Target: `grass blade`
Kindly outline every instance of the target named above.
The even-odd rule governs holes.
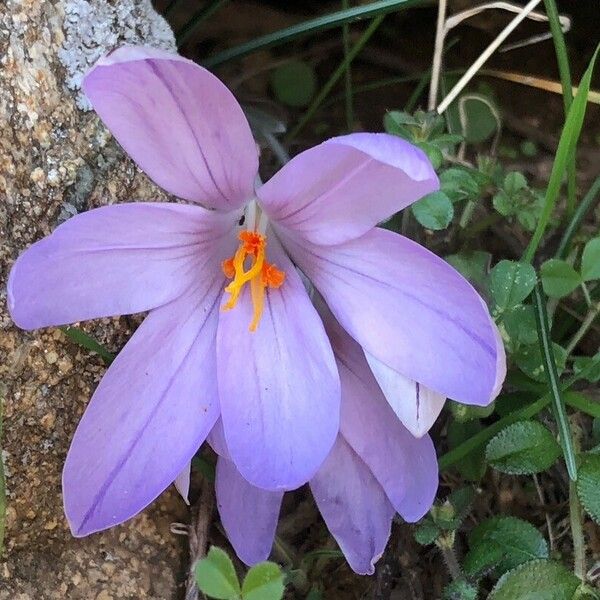
[[[571,480],[575,481],[577,477],[577,465],[573,441],[564,402],[562,398],[549,329],[546,308],[546,301],[539,281],[534,289],[533,300],[539,340],[545,371],[548,382],[553,408],[559,431],[560,440],[568,473]]]
[[[544,207],[536,228],[524,255],[523,261],[531,262],[537,250],[553,211],[561,188],[563,177],[568,164],[575,151],[582,128],[587,105],[587,99],[594,67],[600,48],[599,44],[581,81],[578,92],[570,107],[560,138],[547,189]]]
[[[92,337],[87,334],[80,329],[75,327],[61,327],[60,329],[70,338],[75,342],[85,348],[99,355],[104,361],[107,366],[111,364],[115,357],[115,355],[109,351]]]
[[[567,117],[573,98],[573,90],[569,63],[563,31],[560,22],[559,15],[555,0],[544,0],[544,3],[554,43],[562,89],[565,115]],[[574,211],[576,199],[576,175],[575,156],[572,156],[567,166],[568,176],[567,213],[570,216]]]
[[[203,63],[204,66],[211,68],[231,60],[237,59],[258,50],[281,45],[295,39],[340,26],[346,23],[387,14],[394,11],[419,5],[430,4],[429,0],[381,0],[368,4],[334,12],[254,39],[248,42],[224,51],[206,59]]]
[[[556,254],[556,258],[565,259],[569,253],[572,240],[589,210],[591,209],[596,201],[600,199],[600,176],[598,176],[579,205],[578,205],[563,234]]]
[[[328,95],[342,75],[346,72],[351,62],[362,49],[386,16],[382,14],[375,18],[337,68],[295,126],[286,137],[286,142],[290,142],[303,128],[316,112],[323,101]]]
[[[190,19],[190,20],[176,35],[177,46],[180,47],[194,34],[198,26],[221,8],[228,0],[213,0],[208,6],[202,9]]]
[[[346,126],[349,133],[353,132],[354,122],[353,97],[352,82],[352,73],[349,65],[345,72],[345,104]],[[350,31],[348,23],[344,23],[342,26],[342,34],[344,54],[344,58],[346,59],[350,51]],[[342,9],[349,9],[349,4],[348,0],[342,0]]]

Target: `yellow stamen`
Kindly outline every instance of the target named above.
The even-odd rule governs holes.
[[[279,288],[285,280],[285,273],[271,264],[267,263],[265,259],[266,249],[266,237],[254,231],[243,231],[239,233],[240,244],[234,256],[222,262],[222,268],[225,275],[233,280],[224,288],[230,295],[228,301],[223,305],[222,310],[232,310],[236,305],[244,285],[250,282],[250,289],[253,306],[253,318],[248,330],[252,332],[256,331],[264,309],[265,288]],[[250,268],[246,272],[244,269],[245,263],[248,258],[252,261]]]

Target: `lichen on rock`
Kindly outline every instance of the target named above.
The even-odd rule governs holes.
[[[15,328],[7,311],[6,286],[0,284],[0,383],[6,386],[2,451],[7,479],[8,498],[5,549],[0,558],[0,600],[62,599],[79,600],[100,598],[165,600],[177,597],[183,546],[169,531],[170,521],[185,519],[185,504],[170,490],[140,515],[122,526],[81,540],[72,538],[62,511],[61,472],[67,450],[79,419],[105,369],[101,359],[71,342],[58,328],[26,333]],[[59,222],[76,213],[120,201],[143,200],[161,201],[168,198],[128,159],[93,112],[84,112],[75,105],[75,95],[69,89],[98,56],[111,49],[109,44],[140,43],[174,49],[174,37],[146,0],[77,0],[0,0],[0,282],[5,283],[15,258],[32,243],[51,232]],[[115,352],[124,345],[138,322],[130,318],[106,319],[82,325],[93,336]]]
[[[153,8],[150,0],[121,0],[117,3],[106,0],[65,0],[64,5],[65,18],[64,23],[65,40],[58,54],[60,61],[67,71],[66,85],[77,93],[77,106],[83,110],[89,110],[92,106],[80,90],[83,77],[90,67],[104,54],[122,44],[141,44],[176,52],[175,38],[169,24]]]

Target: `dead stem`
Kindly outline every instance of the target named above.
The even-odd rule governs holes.
[[[192,507],[192,514],[189,529],[189,564],[190,564],[186,586],[185,600],[199,600],[200,596],[200,592],[196,584],[195,575],[195,569],[196,563],[206,555],[208,543],[208,536],[211,523],[214,505],[213,488],[212,484],[205,478],[203,478],[200,496],[196,503]]]

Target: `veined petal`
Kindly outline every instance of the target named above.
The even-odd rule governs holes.
[[[339,436],[330,454],[310,483],[314,498],[329,530],[338,543],[350,566],[357,574],[374,574],[374,564],[382,555],[390,535],[394,510],[383,490],[368,468],[343,437]]]
[[[340,433],[371,471],[384,490],[391,503],[407,522],[418,521],[432,506],[438,487],[438,466],[434,446],[428,435],[415,439],[396,417],[387,402],[370,370],[361,348],[342,328],[322,303],[317,302],[336,356],[342,388],[342,401]]]
[[[407,378],[367,353],[365,353],[368,364],[390,406],[398,417],[414,437],[421,437],[427,433],[439,415],[444,405],[446,398],[423,385]]]
[[[196,291],[151,312],[117,357],[100,383],[79,424],[66,459],[63,475],[63,491],[65,511],[74,535],[79,537],[116,525],[135,515],[159,495],[181,473],[210,431],[219,415],[216,379],[216,360],[214,348],[222,281],[215,279]]]
[[[395,371],[441,395],[466,404],[488,405],[498,393],[505,373],[504,351],[498,340],[496,328],[483,301],[469,283],[448,264],[421,246],[397,234],[379,229],[374,229],[361,238],[341,245],[327,247],[302,244],[297,237],[280,230],[286,249],[324,297],[332,312],[344,328],[369,354]]]
[[[84,79],[83,89],[99,116],[125,150],[154,182],[174,195],[221,210],[235,209],[253,195],[254,182],[258,169],[258,154],[248,123],[238,102],[222,82],[197,64],[178,55],[149,48],[124,46],[101,59]]]
[[[257,192],[261,204],[272,220],[316,244],[337,244],[359,237],[377,224],[439,187],[438,179],[428,159],[422,151],[401,138],[381,133],[357,133],[331,139],[296,156]]]
[[[29,329],[66,324],[87,319],[140,312],[166,304],[181,295],[197,281],[208,261],[214,261],[217,269],[221,258],[215,259],[215,252],[227,253],[235,242],[229,233],[237,217],[236,213],[218,214],[198,207],[167,203],[140,203],[106,206],[77,215],[60,226],[49,236],[34,244],[19,257],[12,268],[8,282],[8,305],[12,318],[20,328]]]
[[[340,395],[339,380],[333,354],[322,324],[297,273],[275,237],[271,235],[267,252],[270,258],[286,275],[284,284],[278,289],[268,289],[263,316],[255,333],[247,331],[254,314],[247,285],[234,309],[220,314],[217,341],[218,386],[225,437],[231,458],[244,478],[254,485],[269,490],[294,489],[306,482],[317,470],[331,449],[339,428],[339,407]]]
[[[215,487],[219,514],[227,536],[238,556],[246,565],[250,566],[267,559],[271,552],[283,496],[283,492],[268,491],[253,486],[242,477],[232,462],[220,456],[217,463]]]

